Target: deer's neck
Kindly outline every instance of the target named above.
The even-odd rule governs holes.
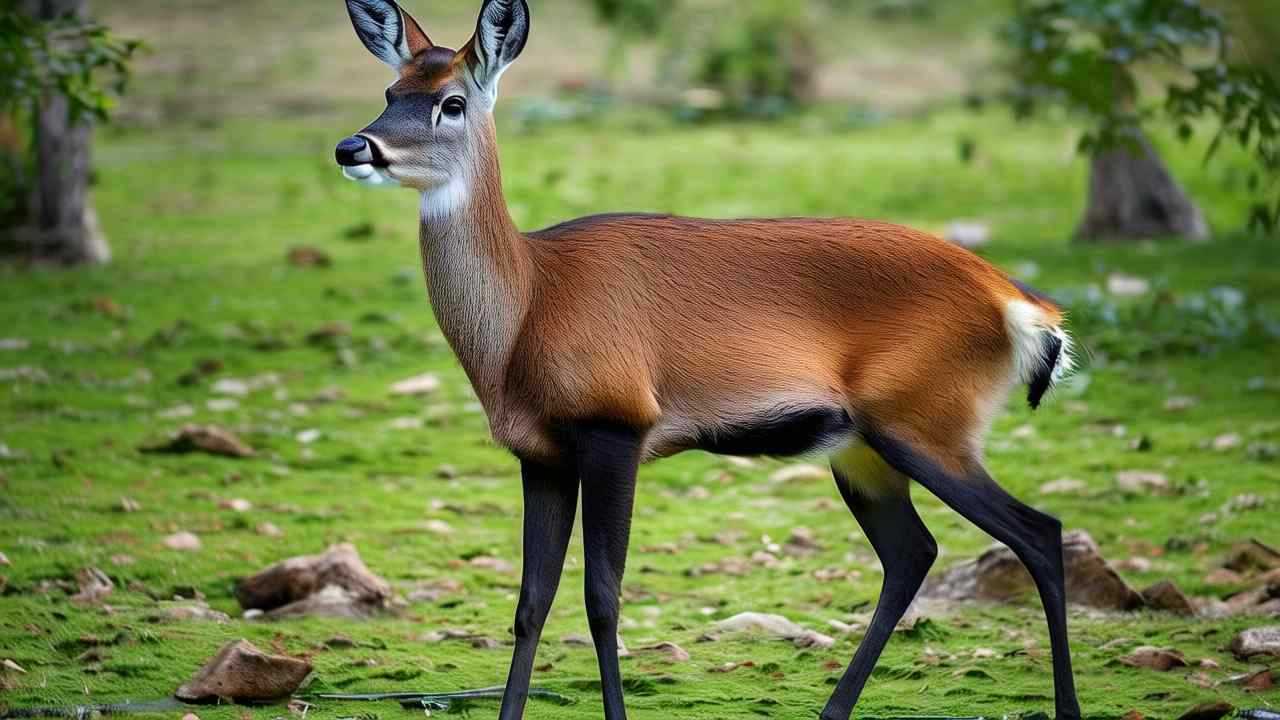
[[[528,304],[530,277],[527,241],[514,226],[503,197],[495,151],[475,160],[467,178],[423,194],[421,212],[420,247],[429,294],[439,326],[460,361],[487,412],[492,416],[500,404],[502,380]]]

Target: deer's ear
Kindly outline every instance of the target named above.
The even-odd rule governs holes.
[[[501,75],[523,50],[530,32],[530,13],[526,0],[487,0],[481,10],[475,34],[466,50],[472,75],[476,82],[492,101],[496,100],[498,84]]]
[[[346,0],[347,8],[357,35],[369,51],[376,57],[396,70],[413,58],[415,54],[431,47],[432,43],[416,21],[391,0]]]

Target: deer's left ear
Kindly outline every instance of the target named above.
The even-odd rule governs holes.
[[[525,45],[530,31],[530,13],[526,0],[487,0],[481,10],[475,34],[466,49],[468,63],[475,82],[488,96],[491,104],[496,100],[499,79],[508,66],[519,56]]]
[[[360,40],[372,54],[397,71],[418,53],[433,46],[428,37],[415,20],[392,0],[347,0],[347,6],[352,23]]]

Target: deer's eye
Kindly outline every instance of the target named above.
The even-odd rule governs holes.
[[[466,101],[460,96],[451,96],[442,103],[441,110],[444,115],[452,119],[456,119],[460,118],[464,115],[466,107]]]

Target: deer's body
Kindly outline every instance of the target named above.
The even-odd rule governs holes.
[[[562,452],[555,430],[566,421],[605,418],[646,429],[645,459],[663,457],[694,448],[749,454],[791,455],[838,448],[855,437],[854,417],[874,423],[901,423],[946,458],[974,452],[986,425],[1018,378],[1008,314],[1027,307],[1047,327],[1058,325],[1058,310],[1013,285],[1005,275],[974,255],[931,236],[899,226],[868,221],[798,219],[718,221],[651,215],[614,215],[583,218],[536,233],[484,232],[471,223],[443,237],[431,219],[421,227],[428,284],[441,324],[488,411],[494,438],[519,456],[553,461]],[[776,447],[735,447],[735,440],[767,425],[813,429],[809,437],[777,436]],[[481,291],[487,298],[475,314],[452,311],[462,297]],[[484,272],[456,273],[459,265],[483,257]]]
[[[625,718],[616,646],[618,605],[639,463],[694,448],[735,455],[829,454],[838,489],[886,568],[881,599],[863,642],[823,712],[824,719],[847,720],[884,645],[936,558],[936,545],[910,503],[912,479],[1017,552],[1040,588],[1051,635],[1058,717],[1078,718],[1066,633],[1060,524],[1005,494],[982,468],[982,437],[1013,386],[1026,382],[1033,407],[1070,365],[1069,341],[1056,306],[972,254],[924,233],[885,223],[841,219],[707,220],[651,215],[609,215],[584,218],[526,235],[514,228],[503,199],[491,111],[500,75],[523,47],[530,23],[524,0],[485,0],[475,38],[460,52],[439,47],[391,0],[346,0],[364,44],[398,72],[382,117],[337,148],[347,176],[374,184],[397,182],[422,192],[420,239],[427,284],[436,317],[485,408],[494,438],[520,458],[525,498],[524,570],[514,629],[516,645],[500,716],[514,720],[522,715],[539,638],[556,589],[581,493],[587,612],[598,656],[607,720]]]

